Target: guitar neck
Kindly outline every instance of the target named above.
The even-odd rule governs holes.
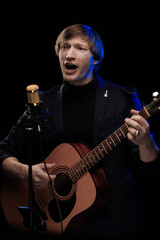
[[[68,175],[69,175],[73,182],[75,182],[87,172],[94,166],[103,158],[110,152],[126,138],[128,131],[128,127],[126,123],[125,123],[114,132],[110,135],[92,150],[68,171]],[[145,107],[139,112],[139,116],[140,115],[146,119],[150,116],[150,115],[146,108]]]

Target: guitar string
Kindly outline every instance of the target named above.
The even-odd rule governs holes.
[[[120,127],[113,133],[109,136],[101,143],[94,149],[88,153],[85,157],[81,159],[81,161],[74,165],[71,169],[73,170],[74,174],[75,176],[73,177],[73,175],[71,175],[73,178],[75,178],[76,175],[77,181],[79,178],[79,176],[77,178],[77,169],[75,172],[74,168],[81,162],[86,163],[89,160],[91,164],[94,162],[89,159],[92,159],[88,156],[93,156],[95,160],[96,164],[101,158],[99,154],[100,152],[103,158],[102,150],[103,148],[106,152],[106,154],[105,155],[113,149],[116,145],[115,141],[118,139],[118,143],[120,143],[127,135],[128,129],[128,125],[125,123]],[[64,180],[65,178],[65,182],[68,178],[69,180],[69,173],[68,176],[64,175],[60,177],[58,182],[56,182],[56,188],[59,184],[59,186],[63,185]],[[144,109],[141,109],[139,113],[142,117],[143,115]],[[84,175],[86,172],[82,166],[80,171],[84,170]],[[83,173],[80,173],[80,177],[83,176]],[[87,171],[93,166],[90,166],[89,164],[89,169],[87,169]],[[100,157],[100,159],[96,159],[98,158],[96,156]],[[84,164],[85,168],[87,166]],[[122,136],[122,140],[121,138]],[[79,174],[79,170],[78,173]],[[71,171],[70,173],[71,174]]]
[[[43,152],[42,142],[42,138],[40,135],[40,150],[44,165],[49,179],[49,181],[53,195],[55,199],[58,210],[60,221],[61,229],[61,233],[62,235],[64,231],[63,228],[63,221],[61,209],[59,203],[55,192],[54,189],[50,175],[47,167],[46,164]],[[41,135],[41,132],[40,133]]]
[[[62,174],[57,180],[54,185],[56,189],[60,188],[66,183],[70,181],[70,178],[68,172],[70,170],[70,173],[74,181],[75,178],[76,180],[76,181],[81,177],[94,165],[90,166],[93,162],[91,157],[89,157],[94,155],[94,159],[96,159],[94,162],[96,161],[95,165],[101,158],[102,158],[117,145],[114,144],[115,142],[115,138],[116,140],[118,139],[118,143],[119,143],[126,137],[126,133],[128,129],[126,124],[124,124],[119,128],[112,134],[105,139],[105,140],[92,150],[90,152],[70,169],[67,172],[62,172],[63,176]],[[115,133],[119,133],[117,132],[122,130],[123,132],[123,138],[120,142],[116,135]],[[99,149],[104,148],[107,152],[104,156]],[[75,171],[74,168],[78,165],[78,170],[80,165],[81,170],[77,172],[77,168]],[[99,159],[93,154],[96,153],[96,155],[100,157]],[[109,141],[110,142],[109,147],[107,141]],[[80,163],[84,163],[84,164],[83,167]],[[83,168],[84,165],[86,167],[86,170],[84,170],[84,166]],[[71,173],[71,169],[73,170],[73,173]],[[77,175],[80,174],[80,177]],[[101,156],[99,154],[100,152]],[[86,166],[89,165],[89,167]],[[84,173],[81,172],[84,171]],[[105,147],[103,146],[106,145]],[[108,150],[107,148],[108,146]],[[110,148],[111,146],[111,150]],[[114,140],[114,143],[113,142]]]
[[[128,131],[128,127],[126,123],[125,123],[113,133],[109,136],[100,144],[93,150],[87,154],[83,159],[82,157],[83,163],[88,161],[89,160],[92,165],[92,162],[94,161],[90,161],[90,159],[89,155],[94,157],[94,159],[96,159],[96,155],[95,157],[94,152],[98,157],[100,152],[103,157],[102,151],[101,153],[100,149],[103,149],[108,153],[107,149],[108,151],[112,150],[115,146],[115,141],[118,139],[119,144],[126,136]],[[61,187],[61,183],[64,182],[65,176],[64,174],[60,179],[59,177],[59,182],[56,182],[57,187],[59,184]],[[74,170],[74,174],[76,177],[78,181],[79,177],[79,176],[77,178],[77,172],[75,172],[74,167],[78,165],[80,163],[76,163],[72,168],[73,172]],[[142,110],[138,113],[143,116],[144,109],[140,109]],[[84,175],[86,172],[82,166],[81,171],[84,170]],[[122,133],[122,135],[120,134],[118,134],[118,132]],[[90,169],[90,165],[89,167],[88,171]],[[110,144],[107,142],[110,141]],[[68,179],[68,176],[65,178]],[[97,160],[95,160],[96,162],[97,164]],[[81,178],[81,174],[80,172],[80,176]],[[112,144],[114,144],[113,147]],[[120,138],[123,137],[122,139]],[[86,166],[85,163],[84,165]],[[74,179],[73,175],[72,176]],[[116,135],[117,133],[117,137]],[[79,170],[78,173],[79,174]],[[101,157],[100,158],[101,160]],[[83,177],[83,174],[82,175]]]

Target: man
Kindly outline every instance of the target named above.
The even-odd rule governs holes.
[[[145,119],[137,113],[141,107],[140,103],[134,90],[122,88],[111,83],[101,79],[97,71],[103,59],[104,53],[103,44],[99,35],[93,29],[85,25],[77,24],[65,28],[60,34],[56,41],[55,50],[58,57],[64,81],[62,86],[41,93],[41,98],[44,104],[50,111],[53,116],[46,121],[41,123],[43,132],[43,149],[45,157],[57,146],[61,143],[66,142],[81,142],[93,149],[109,135],[111,134],[125,122],[128,129],[127,139],[111,152],[108,157],[104,157],[99,166],[103,169],[108,179],[110,191],[108,201],[99,209],[90,214],[80,232],[101,236],[118,236],[131,234],[137,232],[143,225],[143,218],[137,201],[134,187],[135,183],[132,175],[132,167],[136,168],[138,172],[149,172],[154,175],[155,166],[160,164],[159,154],[159,150],[152,138],[149,131],[149,125]],[[2,164],[2,172],[7,176],[18,178],[28,181],[27,143],[26,124],[26,114],[24,114],[17,123],[16,127],[12,128],[8,136],[0,143],[0,157]],[[35,161],[32,168],[32,181],[34,189],[42,189],[48,184],[49,180],[43,163],[41,163],[40,158],[34,158]],[[54,163],[47,163],[47,169],[54,169]],[[53,184],[56,178],[56,174],[50,175]]]

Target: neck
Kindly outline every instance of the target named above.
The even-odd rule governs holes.
[[[93,92],[96,88],[98,82],[98,78],[96,77],[91,81],[88,82],[90,83],[83,85],[74,85],[69,83],[71,82],[65,81],[64,82],[64,93],[70,96],[80,99],[82,99],[82,97],[86,97]]]
[[[94,78],[93,74],[92,77],[88,78],[81,79],[77,79],[74,81],[66,79],[64,80],[67,82],[71,85],[76,86],[82,86],[86,85],[91,82]]]

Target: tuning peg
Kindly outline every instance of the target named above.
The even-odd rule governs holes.
[[[159,92],[158,91],[154,91],[156,92],[153,92],[152,96],[154,97],[152,98],[157,98],[159,96]]]

